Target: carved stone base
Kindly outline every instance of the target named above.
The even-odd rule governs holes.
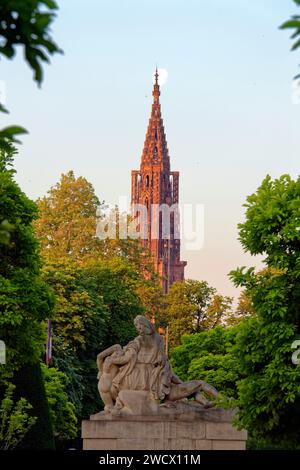
[[[217,409],[203,410],[197,413],[197,417],[186,413],[174,416],[167,414],[163,416],[115,416],[99,414],[94,415],[88,420],[82,422],[83,450],[90,450],[244,450],[246,446],[247,432],[239,431],[231,424],[234,411]]]

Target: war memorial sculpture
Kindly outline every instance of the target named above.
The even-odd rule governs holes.
[[[233,428],[232,421],[235,410],[225,410],[215,407],[213,399],[218,396],[218,390],[202,380],[193,380],[185,382],[175,375],[165,352],[163,337],[157,333],[154,326],[146,317],[138,316],[133,320],[139,336],[122,348],[118,343],[101,352],[97,357],[98,373],[98,389],[104,405],[104,411],[90,417],[89,421],[83,421],[82,429],[83,445],[84,449],[154,449],[184,449],[188,450],[205,449],[245,449],[246,433]]]

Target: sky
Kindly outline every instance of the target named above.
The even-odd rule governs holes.
[[[99,198],[109,203],[117,203],[120,195],[130,197],[131,169],[138,169],[151,107],[152,75],[156,65],[167,70],[168,78],[161,90],[161,104],[171,161],[172,170],[180,170],[180,201],[184,204],[204,204],[204,242],[201,250],[188,251],[183,245],[181,258],[187,261],[186,277],[206,281],[224,295],[237,296],[238,292],[227,276],[230,271],[239,266],[261,266],[261,261],[244,252],[238,240],[237,224],[244,220],[244,204],[247,196],[256,191],[267,173],[275,178],[286,172],[297,178],[299,172],[300,106],[293,98],[293,77],[298,72],[299,52],[290,52],[290,32],[278,30],[279,25],[298,10],[291,0],[59,0],[59,10],[51,33],[65,54],[51,58],[51,66],[45,66],[45,77],[41,89],[32,81],[32,73],[23,60],[21,50],[13,61],[0,59],[0,85],[5,91],[9,117],[1,117],[3,124],[19,124],[28,129],[30,135],[23,137],[16,161],[17,181],[28,196],[35,199],[44,195],[59,179],[61,174],[73,169],[76,176],[84,176],[92,183]]]

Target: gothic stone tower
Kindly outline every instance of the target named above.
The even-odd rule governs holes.
[[[172,282],[183,280],[186,261],[180,261],[180,238],[178,234],[179,230],[179,216],[171,210],[169,219],[170,223],[169,235],[166,236],[162,224],[163,216],[161,212],[155,217],[151,216],[155,211],[154,207],[165,205],[170,207],[179,203],[179,171],[170,171],[170,161],[161,113],[161,108],[159,100],[160,92],[158,81],[158,73],[156,69],[153,93],[153,103],[141,160],[140,170],[132,170],[132,185],[131,204],[141,204],[147,208],[147,226],[146,233],[140,242],[150,249],[155,270],[162,277],[162,286],[165,294]],[[157,227],[153,227],[155,219]]]

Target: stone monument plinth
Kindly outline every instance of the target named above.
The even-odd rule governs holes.
[[[89,420],[83,421],[82,426],[83,450],[90,450],[245,450],[247,435],[246,431],[238,431],[232,424],[233,411],[216,409],[198,410],[194,413],[183,413],[175,416],[167,413],[162,415],[153,416],[149,415],[144,416],[132,415],[118,417],[109,415],[97,414],[91,416]]]
[[[83,450],[180,450],[245,449],[246,433],[235,429],[232,422],[234,410],[224,410],[216,408],[218,392],[213,386],[202,380],[194,380],[182,381],[173,371],[165,351],[162,337],[157,333],[153,324],[145,317],[139,315],[135,318],[134,323],[139,335],[123,347],[117,343],[97,355],[98,375],[98,388],[105,409],[82,423]]]

